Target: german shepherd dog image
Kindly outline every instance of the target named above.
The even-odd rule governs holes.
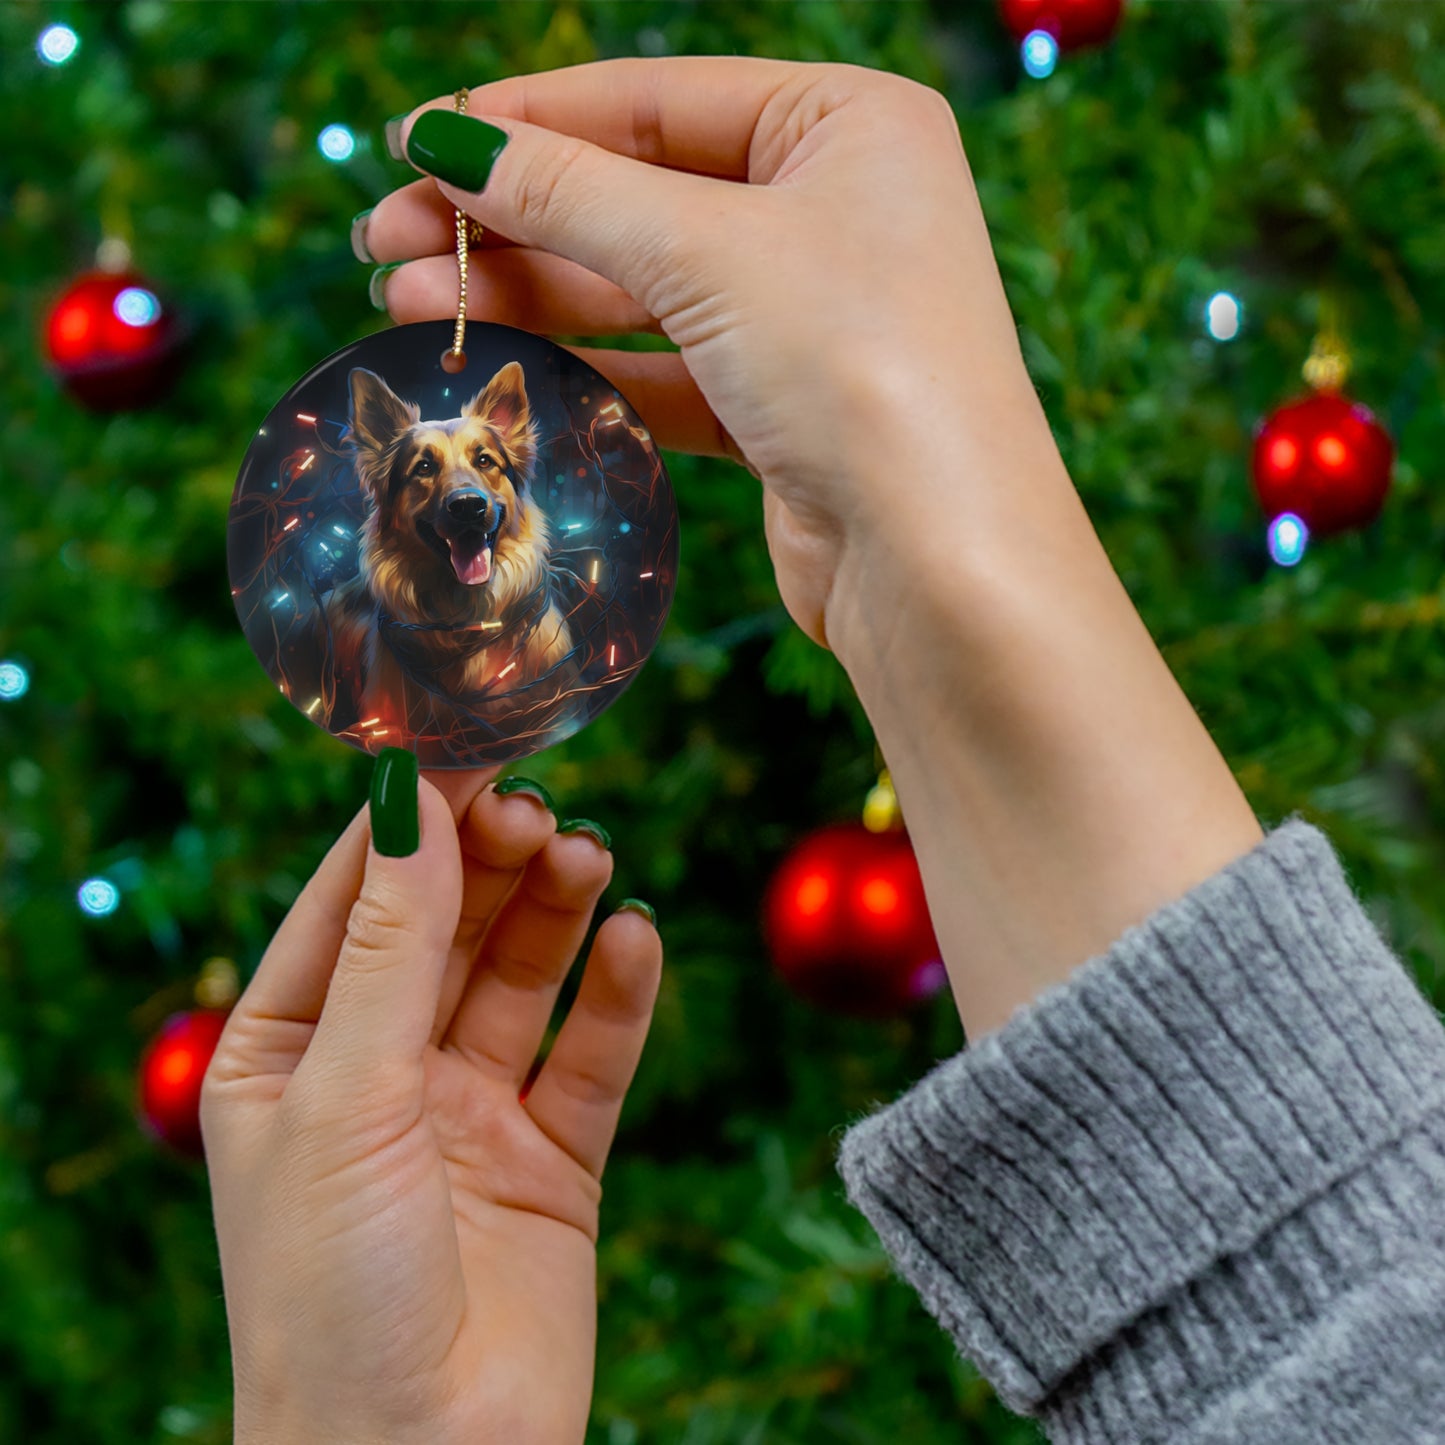
[[[351,370],[349,428],[344,440],[367,504],[358,539],[358,574],[332,590],[323,603],[333,675],[323,690],[328,727],[363,742],[407,746],[416,738],[423,766],[439,755],[480,762],[488,742],[502,745],[525,736],[538,748],[571,732],[573,692],[581,679],[568,624],[556,600],[550,522],[532,493],[538,440],[520,364],[506,363],[451,420],[422,420],[419,405],[402,400],[374,371]]]

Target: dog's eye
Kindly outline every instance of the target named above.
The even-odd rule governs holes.
[[[432,457],[424,456],[414,466],[412,474],[420,476],[430,475],[436,471],[436,465]]]
[[[496,463],[492,457],[483,452],[477,452],[475,460],[475,464],[478,468],[487,469],[494,467]]]

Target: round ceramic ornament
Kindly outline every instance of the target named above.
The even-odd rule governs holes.
[[[672,602],[678,558],[678,521],[674,493],[654,440],[626,399],[595,370],[551,341],[514,328],[472,321],[453,351],[451,321],[395,326],[344,348],[303,377],[266,416],[243,461],[229,513],[228,560],[232,596],[246,637],[268,675],[301,713],[350,745],[373,755],[390,746],[415,751],[422,768],[464,768],[513,762],[569,737],[620,696],[654,649]]]

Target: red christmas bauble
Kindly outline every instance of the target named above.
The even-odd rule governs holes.
[[[1116,29],[1122,12],[1124,0],[999,0],[999,12],[1004,24],[1019,43],[1036,30],[1042,30],[1052,35],[1063,52],[1107,41]]]
[[[203,1009],[171,1015],[144,1052],[139,1067],[139,1116],[150,1132],[184,1154],[202,1158],[204,1153],[199,1116],[201,1086],[229,1014],[229,1010]]]
[[[140,407],[158,399],[174,377],[179,354],[179,329],[176,318],[145,279],[133,273],[99,271],[85,274],[69,286],[52,307],[45,325],[45,348],[48,360],[74,398],[95,410],[109,411]]]
[[[1252,482],[1261,507],[1270,519],[1289,511],[1302,518],[1312,535],[1321,536],[1366,526],[1378,516],[1389,489],[1394,450],[1390,436],[1369,409],[1334,392],[1319,392],[1279,407],[1258,427],[1252,453]]]
[[[832,1011],[859,1016],[897,1014],[937,993],[946,981],[914,853],[905,831],[871,832],[860,823],[841,823],[822,828],[802,840],[783,861],[770,883],[763,906],[763,929],[776,970],[795,993]]]

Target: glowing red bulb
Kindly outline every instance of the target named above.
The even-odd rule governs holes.
[[[115,410],[144,404],[158,396],[172,378],[178,357],[179,330],[175,318],[144,279],[134,274],[96,271],[78,277],[57,300],[45,323],[45,347],[48,358],[74,397],[99,410]]]
[[[1389,489],[1394,450],[1390,436],[1367,409],[1334,392],[1318,392],[1278,408],[1267,418],[1256,436],[1252,460],[1252,482],[1263,512],[1272,520],[1287,511],[1298,515],[1314,537],[1366,526],[1378,515]]]
[[[203,1009],[170,1016],[151,1043],[140,1061],[138,1087],[138,1112],[146,1128],[181,1153],[199,1157],[204,1153],[199,1120],[200,1091],[227,1018],[227,1011]]]
[[[836,1012],[865,1016],[897,1014],[934,993],[945,983],[916,861],[905,832],[872,833],[857,822],[826,827],[802,840],[776,871],[765,900],[763,925],[774,967],[797,994]]]

